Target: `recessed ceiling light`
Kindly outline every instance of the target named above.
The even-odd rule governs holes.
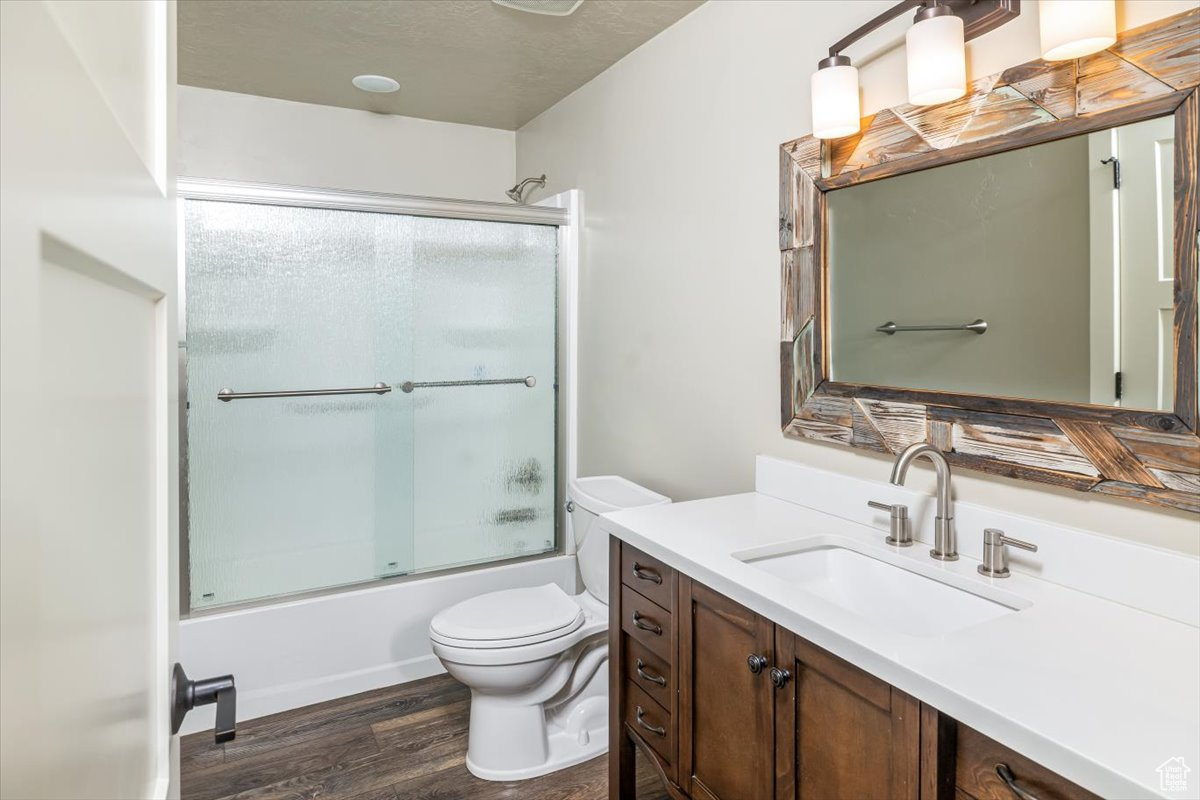
[[[363,91],[375,93],[390,93],[398,91],[400,87],[399,83],[395,80],[386,76],[376,75],[358,75],[352,79],[353,85]]]
[[[569,16],[582,4],[583,0],[492,0],[495,4],[517,10],[531,13],[555,16]]]

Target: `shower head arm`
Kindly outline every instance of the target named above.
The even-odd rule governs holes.
[[[546,183],[546,174],[539,177],[530,177],[523,180],[510,189],[505,192],[507,196],[517,203],[524,203],[523,197],[526,186],[531,183],[535,183],[540,187],[545,187]]]

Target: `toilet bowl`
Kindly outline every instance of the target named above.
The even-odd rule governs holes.
[[[608,697],[608,535],[592,525],[599,514],[624,508],[669,503],[670,499],[616,476],[600,476],[572,481],[568,491],[570,542],[574,546],[585,590],[572,597],[555,584],[502,590],[473,597],[439,612],[429,625],[433,651],[450,674],[472,690],[466,766],[472,774],[487,780],[519,780],[546,774],[600,755],[607,749]]]

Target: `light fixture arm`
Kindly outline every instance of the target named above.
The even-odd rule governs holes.
[[[839,56],[843,50],[907,11],[925,5],[925,0],[902,0],[900,2],[862,25],[838,41],[829,48],[829,57]]]
[[[1001,26],[1020,14],[1020,0],[903,0],[862,25],[829,47],[829,56],[834,57],[840,55],[846,48],[908,11],[918,9],[918,20],[922,11],[938,6],[964,18],[964,39],[968,41]]]

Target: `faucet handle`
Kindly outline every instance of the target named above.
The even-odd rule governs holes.
[[[865,503],[873,508],[882,511],[891,511],[893,516],[908,517],[908,506],[901,503],[881,503],[877,500],[869,500]]]
[[[1038,553],[1038,546],[1031,542],[1023,542],[1005,534],[1000,534],[1000,541],[1010,547],[1019,547],[1024,551],[1029,551],[1032,553]]]
[[[1008,536],[1002,531],[994,528],[986,528],[984,532],[984,546],[983,561],[976,569],[983,575],[994,578],[1004,578],[1009,576],[1007,545],[1033,552],[1038,552],[1038,545]]]
[[[890,529],[889,536],[885,538],[886,543],[903,547],[911,546],[913,542],[911,526],[907,505],[901,504],[889,504],[878,501],[870,500],[866,505],[879,510],[890,512]]]
[[[997,529],[985,529],[984,534],[985,540],[985,544],[988,544],[990,538],[992,544],[997,544],[1010,546],[1033,552],[1038,552],[1038,545],[1014,538],[1007,535]]]

